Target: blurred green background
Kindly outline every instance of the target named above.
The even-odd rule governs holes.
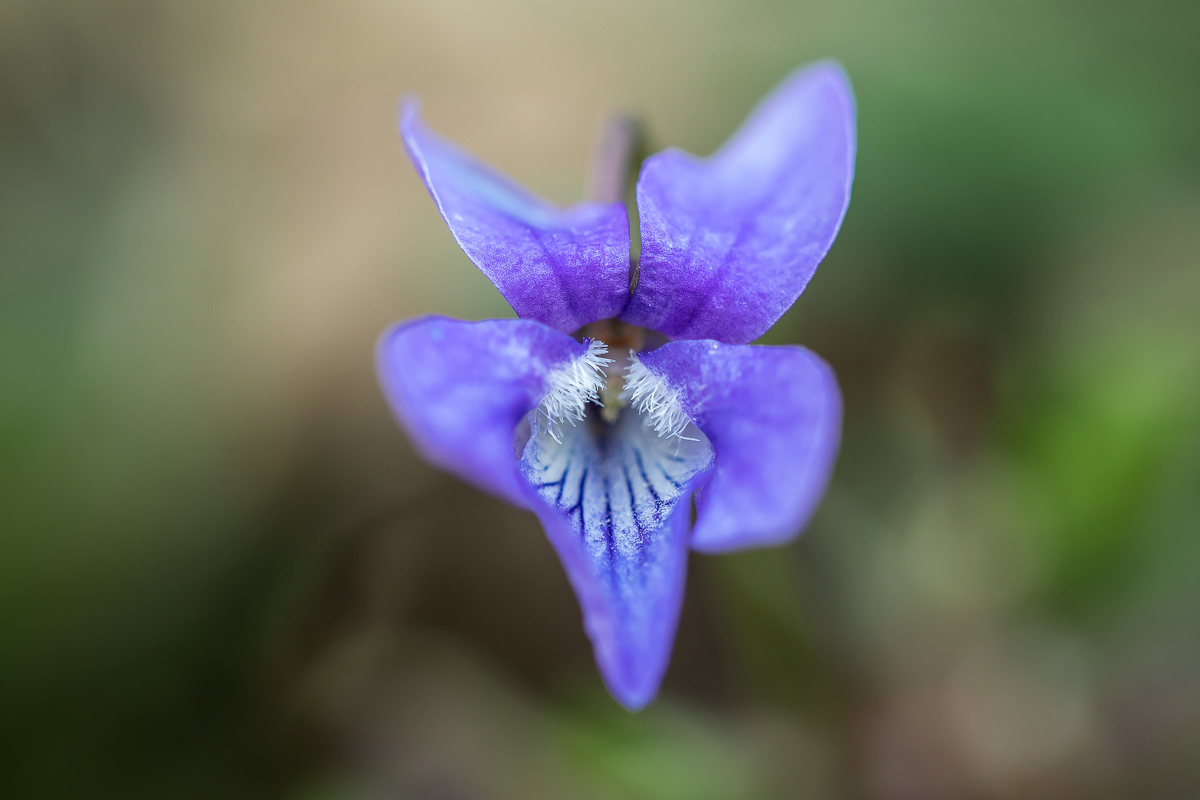
[[[518,2],[6,0],[0,4],[0,796],[15,797],[380,799],[561,798],[696,800],[735,798],[1179,798],[1200,796],[1200,3],[1188,2],[777,0]],[[859,96],[859,154],[853,203],[837,243],[805,294],[765,341],[806,343],[834,364],[846,395],[845,441],[832,488],[808,533],[788,548],[693,560],[676,653],[659,702],[633,716],[603,692],[568,584],[534,520],[423,465],[389,417],[373,379],[373,341],[392,320],[431,311],[472,319],[512,313],[456,246],[400,149],[393,118],[400,94],[419,91],[430,124],[547,197],[566,204],[581,197],[591,138],[606,109],[642,113],[654,144],[711,152],[769,87],[795,66],[826,56],[842,60]]]

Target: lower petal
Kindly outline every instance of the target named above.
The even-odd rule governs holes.
[[[697,517],[691,543],[693,549],[711,553],[786,543],[807,524],[826,489],[837,456],[842,420],[842,399],[833,370],[819,357],[805,348],[723,345],[713,341],[677,341],[640,356],[641,363],[670,386],[686,414],[710,440],[716,457],[711,480],[696,496]]]
[[[586,630],[593,644],[597,663],[611,693],[628,708],[639,709],[655,697],[668,662],[683,598],[691,507],[690,496],[712,462],[712,450],[701,434],[692,438],[660,437],[634,409],[627,409],[612,427],[592,418],[552,432],[535,430],[522,456],[522,468],[531,488],[532,505],[562,561],[582,607]]]

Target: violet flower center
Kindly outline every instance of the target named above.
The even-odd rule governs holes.
[[[520,454],[521,472],[543,499],[563,513],[612,590],[627,601],[618,605],[632,615],[649,608],[632,600],[654,580],[644,569],[666,558],[659,550],[672,545],[665,536],[656,536],[696,475],[712,466],[714,455],[710,441],[685,414],[676,391],[640,363],[635,350],[647,340],[646,330],[604,323],[589,327],[588,333],[603,333],[609,340],[589,339],[587,352],[549,377],[547,398],[528,416],[529,437]],[[650,621],[626,620],[635,625]]]

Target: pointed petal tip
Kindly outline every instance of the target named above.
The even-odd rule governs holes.
[[[563,209],[539,197],[428,127],[422,120],[418,96],[410,94],[400,100],[398,127],[405,151],[459,246],[504,296],[520,317],[536,320],[564,332],[575,331],[587,323],[616,316],[628,302],[629,226],[626,209],[622,203],[585,203]]]
[[[852,183],[856,145],[857,103],[851,79],[843,64],[838,60],[830,58],[800,66],[781,81],[760,103],[760,107],[770,104],[777,97],[799,96],[823,86],[840,107],[847,143],[848,166],[847,187]],[[811,102],[796,98],[790,102]]]
[[[814,78],[821,77],[834,80],[841,84],[845,89],[850,89],[850,82],[847,71],[842,63],[834,58],[825,58],[796,68],[791,75],[793,76],[808,75]]]
[[[693,492],[706,478],[713,459],[709,445],[689,442],[678,450],[635,416],[622,415],[602,450],[583,427],[568,429],[562,442],[550,442],[545,432],[529,440],[523,456],[524,473],[529,480],[531,503],[562,563],[578,599],[586,633],[593,646],[596,665],[611,696],[629,710],[639,710],[654,700],[668,667],[684,595]]]
[[[839,60],[829,59],[812,64],[808,69],[801,71],[810,73],[813,79],[828,83],[843,105],[846,115],[847,133],[852,143],[856,140],[856,131],[857,102],[852,82],[847,71]],[[851,169],[853,166],[853,148],[851,154]]]
[[[657,664],[642,663],[638,664],[612,664],[598,657],[597,665],[606,688],[615,701],[630,712],[640,712],[657,698],[667,665],[666,659]]]
[[[675,339],[711,339],[734,344],[750,343],[766,332],[797,299],[834,242],[849,205],[856,150],[856,114],[853,93],[845,70],[834,60],[799,67],[775,86],[717,151],[704,159],[670,149],[645,160],[636,186],[642,244],[639,282],[622,315],[625,321],[662,332]]]
[[[854,97],[852,85],[849,75],[843,64],[838,59],[828,58],[800,66],[787,76],[778,86],[782,87],[789,86],[802,82],[827,82],[834,88],[845,96],[853,106]]]
[[[623,708],[632,713],[640,712],[648,706],[657,696],[658,689],[657,685],[650,689],[639,688],[630,690],[607,685],[610,694]]]
[[[397,107],[397,121],[402,136],[406,135],[412,126],[420,123],[420,108],[421,104],[419,96],[414,93],[407,93],[400,98]]]

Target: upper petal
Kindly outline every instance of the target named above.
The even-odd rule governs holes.
[[[547,382],[557,369],[587,354],[588,346],[532,320],[498,320],[467,322],[434,316],[398,324],[383,334],[377,348],[377,372],[387,401],[423,455],[434,464],[479,487],[524,508],[528,506],[527,484],[517,467],[513,436],[519,422],[547,396]]]
[[[665,381],[689,418],[708,436],[716,457],[711,481],[696,495],[697,516],[692,538],[692,548],[703,552],[721,552],[748,547],[780,544],[794,537],[807,523],[825,491],[837,455],[842,415],[841,395],[832,369],[814,353],[802,347],[726,346],[713,341],[679,341],[640,355],[641,364]]]
[[[589,202],[562,209],[541,199],[428,129],[421,119],[416,98],[406,98],[401,108],[400,129],[407,151],[460,246],[521,317],[537,320],[564,332],[572,332],[589,323],[618,315],[628,300],[630,239],[627,213],[623,204]]]
[[[820,63],[795,72],[767,96],[722,148],[705,160],[671,148],[646,160],[637,185],[641,238],[640,276],[622,318],[631,323],[657,330],[677,339],[710,338],[729,343],[747,343],[763,335],[796,300],[835,239],[849,202],[855,155],[855,107],[848,79],[836,63]]]

